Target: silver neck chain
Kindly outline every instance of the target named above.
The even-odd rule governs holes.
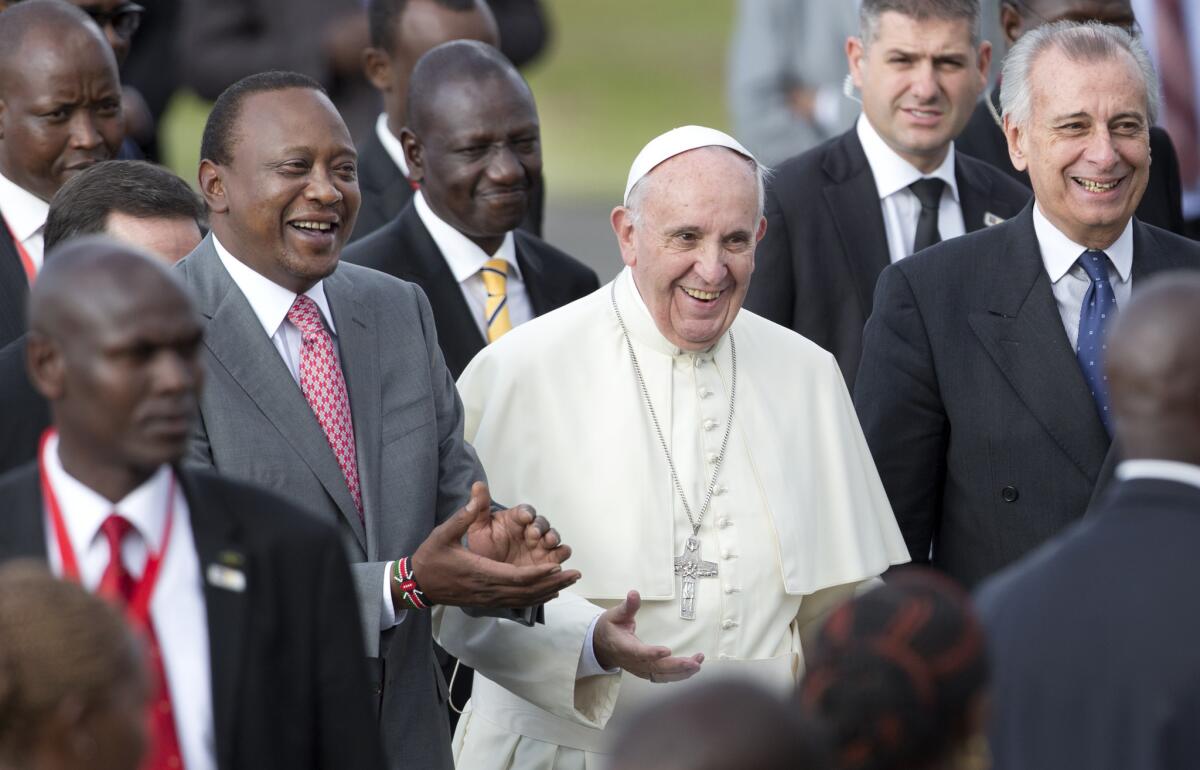
[[[737,379],[736,345],[732,330],[728,331],[731,355],[731,374],[729,404],[726,427],[720,450],[715,461],[711,480],[702,506],[697,517],[693,515],[655,411],[627,328],[618,307],[615,294],[617,284],[614,280],[611,292],[611,299],[614,312],[625,339],[626,344],[645,403],[670,470],[674,485],[693,531],[693,535],[697,534],[713,497],[719,472],[725,457],[733,421]]]

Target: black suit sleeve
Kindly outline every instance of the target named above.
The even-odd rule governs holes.
[[[787,224],[778,198],[773,190],[768,189],[765,204],[765,213],[768,223],[766,233],[756,249],[756,263],[745,302],[745,308],[788,328],[795,328],[795,284],[790,241]]]
[[[312,595],[316,608],[316,621],[313,626],[317,637],[314,648],[317,652],[315,681],[319,691],[314,699],[318,710],[316,724],[320,734],[315,742],[320,748],[321,757],[320,768],[380,770],[384,765],[379,733],[368,696],[369,690],[363,641],[349,566],[336,536],[323,537],[316,564],[298,566],[313,576]]]
[[[936,379],[928,333],[908,278],[894,265],[882,272],[875,293],[873,312],[865,327],[863,353],[854,391],[854,402],[866,438],[913,561],[927,563],[940,516],[948,434],[948,422]]]

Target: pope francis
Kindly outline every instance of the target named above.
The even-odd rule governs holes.
[[[583,574],[572,590],[545,606],[544,624],[532,629],[497,619],[474,619],[453,608],[435,608],[435,632],[446,649],[477,669],[474,693],[455,734],[456,763],[465,770],[597,768],[602,764],[607,729],[682,680],[729,676],[752,678],[786,691],[803,668],[802,632],[842,598],[908,556],[833,356],[793,332],[741,309],[754,266],[754,249],[764,233],[763,169],[735,139],[712,129],[686,125],[651,140],[632,164],[623,202],[610,216],[626,268],[613,282],[582,299],[517,328],[480,352],[459,379],[468,435],[486,468],[495,498],[527,500],[553,516],[557,527],[574,546],[573,563]]]

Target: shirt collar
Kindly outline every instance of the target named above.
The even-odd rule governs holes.
[[[953,142],[951,142],[944,160],[932,173],[925,174],[895,152],[881,137],[863,113],[857,121],[856,130],[873,175],[880,200],[890,196],[923,178],[939,178],[945,183],[955,201],[960,201],[955,170],[955,155]]]
[[[436,244],[458,284],[478,273],[488,259],[504,259],[508,265],[508,277],[523,280],[517,263],[514,237],[511,231],[507,233],[495,254],[489,255],[459,231],[436,215],[425,200],[422,192],[418,190],[414,195],[414,204],[418,215]]]
[[[0,210],[14,238],[21,242],[26,240],[44,226],[48,215],[49,204],[0,174]]]
[[[268,336],[274,338],[298,295],[268,279],[232,255],[213,234],[212,239],[217,255],[235,283],[246,298]],[[336,329],[323,287],[323,281],[319,281],[304,294],[316,303],[332,335],[336,336]]]
[[[1122,480],[1129,480],[1141,478],[1168,480],[1200,487],[1200,466],[1184,462],[1154,459],[1135,459],[1121,462],[1117,467],[1115,473],[1116,477]]]
[[[1036,236],[1044,265],[1051,282],[1056,283],[1064,277],[1087,247],[1073,241],[1056,227],[1042,212],[1039,203],[1033,207],[1033,222]],[[1122,233],[1114,243],[1104,250],[1117,271],[1122,282],[1127,281],[1131,273],[1133,257],[1133,225],[1131,219]]]
[[[387,124],[387,113],[381,113],[377,119],[375,128],[377,136],[385,150],[403,174],[407,179],[409,172],[402,145],[398,138],[393,135]]]
[[[165,527],[172,472],[169,466],[164,464],[148,479],[122,499],[114,504],[69,474],[62,465],[58,451],[58,436],[54,435],[47,441],[43,460],[51,486],[61,507],[63,519],[73,548],[77,554],[87,549],[100,534],[100,527],[110,514],[116,512],[131,523],[152,551],[160,549]]]

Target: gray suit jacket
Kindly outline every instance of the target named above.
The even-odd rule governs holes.
[[[444,682],[435,662],[428,614],[411,612],[399,626],[380,632],[380,606],[386,561],[413,553],[435,526],[464,504],[471,482],[485,479],[473,450],[463,439],[463,408],[439,349],[430,305],[418,287],[375,271],[343,262],[323,283],[338,334],[337,341],[350,398],[365,518],[364,528],[325,436],[305,398],[245,298],[219,260],[209,236],[179,265],[206,321],[204,352],[207,379],[200,401],[201,415],[188,457],[189,463],[214,467],[223,474],[261,484],[337,524],[353,568],[389,767],[451,768]]]

